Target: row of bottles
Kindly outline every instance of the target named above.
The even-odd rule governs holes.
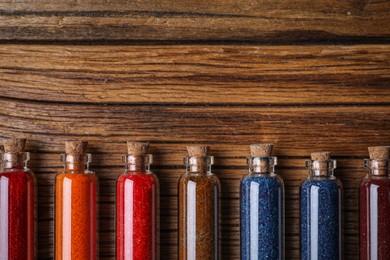
[[[91,155],[86,153],[87,141],[70,141],[65,143],[65,154],[60,156],[65,168],[56,176],[55,187],[55,259],[94,260],[98,254],[97,218],[98,214],[98,179],[90,169]],[[159,259],[159,185],[157,176],[150,171],[153,156],[147,153],[148,143],[127,142],[128,154],[123,158],[127,169],[118,177],[116,189],[116,259]],[[250,173],[242,178],[240,191],[241,199],[241,259],[286,259],[284,249],[284,182],[274,169],[278,159],[272,155],[272,144],[255,144],[250,146],[251,155],[247,160]],[[220,259],[220,182],[211,170],[214,158],[209,155],[209,146],[187,146],[188,156],[184,158],[186,173],[180,177],[178,188],[178,259]],[[343,259],[343,191],[341,183],[333,174],[337,162],[331,159],[329,152],[312,153],[306,164],[309,171],[308,178],[301,183],[300,193],[301,259]],[[4,141],[4,151],[0,176],[0,260],[16,260],[35,259],[35,195],[34,174],[26,167],[30,155],[24,151],[25,139],[9,139]],[[390,254],[390,181],[389,169],[390,147],[369,147],[370,159],[364,160],[369,173],[360,183],[360,259],[386,259]]]

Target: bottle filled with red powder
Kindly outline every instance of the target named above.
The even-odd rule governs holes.
[[[89,171],[89,164],[91,161],[91,155],[86,153],[87,142],[83,141],[66,141],[65,146],[66,153],[61,158],[64,163],[64,170],[59,173],[56,177],[55,184],[55,260],[94,260],[98,258],[97,245],[98,241],[97,236],[97,178],[93,171]]]
[[[148,143],[134,142],[127,142],[128,154],[123,158],[126,165],[126,171],[117,179],[116,198],[116,259],[121,260],[154,260],[159,259],[158,239],[159,233],[159,212],[158,214],[159,186],[157,176],[150,171],[150,165],[152,162],[152,155],[147,153],[148,147]]]
[[[360,182],[360,260],[376,259],[381,260],[389,259],[390,255],[390,173],[389,168],[390,156],[390,146],[368,147],[370,158],[365,160],[365,166],[368,170],[368,175]]]
[[[34,175],[27,167],[27,162],[29,159],[29,153],[24,151],[26,139],[8,139],[4,141],[4,153],[2,157],[2,168],[0,174],[0,259],[13,260],[30,260],[34,259],[35,247],[34,231],[35,227],[34,218],[35,214],[34,205]]]

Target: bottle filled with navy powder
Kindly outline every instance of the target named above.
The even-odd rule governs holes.
[[[315,259],[322,260],[332,260],[343,259],[342,216],[342,183],[332,174],[336,166],[336,161],[330,159],[330,152],[318,152],[311,154],[311,160],[307,160],[306,165],[309,170],[309,175],[307,179],[302,182],[301,187],[300,216],[301,224],[301,260]]]
[[[278,175],[274,173],[274,167],[276,164],[276,157],[271,157],[272,148],[272,144],[255,144],[250,146],[251,152],[251,157],[248,156],[249,174],[243,177],[241,184],[241,259],[284,259],[284,186],[282,178]]]

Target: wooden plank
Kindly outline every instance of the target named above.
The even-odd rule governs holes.
[[[343,1],[332,0],[312,2],[294,1],[257,1],[245,0],[238,2],[233,0],[201,1],[190,0],[180,1],[156,1],[152,0],[142,1],[113,1],[93,0],[75,1],[71,0],[59,1],[52,0],[44,1],[36,1],[26,0],[18,1],[2,0],[0,4],[0,39],[13,40],[103,40],[166,40],[170,41],[207,40],[230,40],[266,42],[297,42],[322,40],[353,39],[364,40],[390,36],[390,18],[389,14],[390,6],[387,1]]]
[[[133,46],[92,46],[0,45],[0,96],[4,97],[39,101],[91,103],[118,103],[135,104],[139,103],[168,104],[245,104],[258,105],[337,104],[389,104],[390,60],[390,45],[316,46]]]
[[[226,145],[255,143],[260,141],[275,143],[281,156],[307,156],[313,149],[333,151],[335,156],[366,156],[368,145],[380,145],[390,140],[390,111],[389,106],[315,107],[282,107],[256,107],[172,106],[137,106],[119,105],[113,106],[56,104],[52,103],[47,104],[41,103],[0,100],[1,111],[0,120],[1,136],[26,136],[33,140],[43,140],[47,143],[52,142],[62,146],[63,139],[74,138],[88,139],[97,143],[106,141],[123,145],[125,140],[145,140],[157,143],[181,143],[182,152],[186,143],[197,142],[217,143]],[[96,145],[96,153],[101,148]]]

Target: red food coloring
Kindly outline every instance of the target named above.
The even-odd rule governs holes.
[[[387,259],[390,255],[390,179],[386,177],[380,178],[369,178],[363,179],[360,185],[360,259],[364,260],[367,259]]]
[[[34,201],[34,178],[32,172],[19,169],[5,172],[0,173],[0,251],[1,255],[9,255],[5,259],[20,260],[33,260],[34,258]]]
[[[158,182],[156,176],[152,174],[147,174],[140,171],[133,171],[119,177],[117,184],[117,198],[116,215],[117,221],[116,225],[117,229],[116,233],[117,249],[117,259],[158,259]]]

